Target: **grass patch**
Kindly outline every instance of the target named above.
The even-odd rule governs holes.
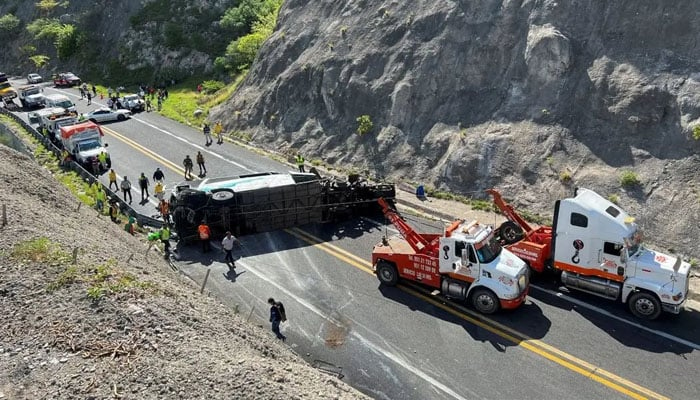
[[[616,194],[610,194],[607,198],[611,203],[615,204],[619,204],[620,199],[618,195]]]
[[[66,286],[73,284],[79,280],[79,271],[78,267],[74,265],[70,265],[52,282],[47,286],[47,291],[52,292]]]
[[[97,266],[86,273],[85,280],[89,286],[86,292],[87,297],[93,301],[98,301],[105,296],[132,291],[147,290],[154,288],[153,283],[140,281],[133,275],[118,268],[117,261],[112,258],[104,263]]]
[[[560,171],[559,177],[560,181],[566,183],[567,183],[571,182],[572,178],[572,175],[570,171],[566,170],[565,170],[561,172]]]
[[[9,255],[14,259],[23,262],[32,262],[56,265],[67,263],[72,259],[70,254],[62,250],[59,244],[50,240],[45,237],[38,238],[21,242],[15,245]]]
[[[638,176],[634,171],[629,170],[625,170],[620,173],[619,180],[621,185],[625,187],[632,187],[642,184]]]
[[[197,85],[201,83],[201,79],[193,78],[167,89],[169,96],[163,103],[161,114],[178,122],[191,126],[200,127],[208,116],[210,109],[222,103],[230,97],[245,76],[247,71],[242,72],[233,82],[210,94],[198,93],[196,90]],[[202,110],[202,114],[196,117],[194,112],[199,109]]]

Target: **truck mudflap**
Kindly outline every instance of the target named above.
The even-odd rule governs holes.
[[[502,309],[514,309],[519,307],[525,300],[529,291],[529,286],[515,299],[500,299],[500,305]]]

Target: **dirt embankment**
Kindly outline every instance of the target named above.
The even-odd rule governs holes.
[[[6,205],[8,224],[0,229],[0,306],[4,320],[0,327],[0,399],[30,399],[49,398],[72,399],[100,398],[267,399],[353,399],[366,397],[342,382],[308,366],[266,330],[250,324],[216,301],[197,294],[196,289],[176,273],[154,252],[146,254],[147,244],[142,238],[129,236],[122,228],[87,207],[79,207],[77,200],[44,169],[28,158],[0,144],[0,206]],[[72,250],[79,247],[76,265],[72,259]]]

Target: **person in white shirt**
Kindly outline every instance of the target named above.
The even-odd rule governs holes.
[[[234,243],[237,239],[232,235],[230,231],[226,231],[226,235],[222,241],[222,246],[225,253],[225,261],[229,269],[235,269],[235,262],[233,258],[232,253]]]

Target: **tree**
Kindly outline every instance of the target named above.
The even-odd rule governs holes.
[[[12,14],[4,14],[0,19],[0,36],[9,36],[15,34],[19,32],[20,21],[19,18]]]

